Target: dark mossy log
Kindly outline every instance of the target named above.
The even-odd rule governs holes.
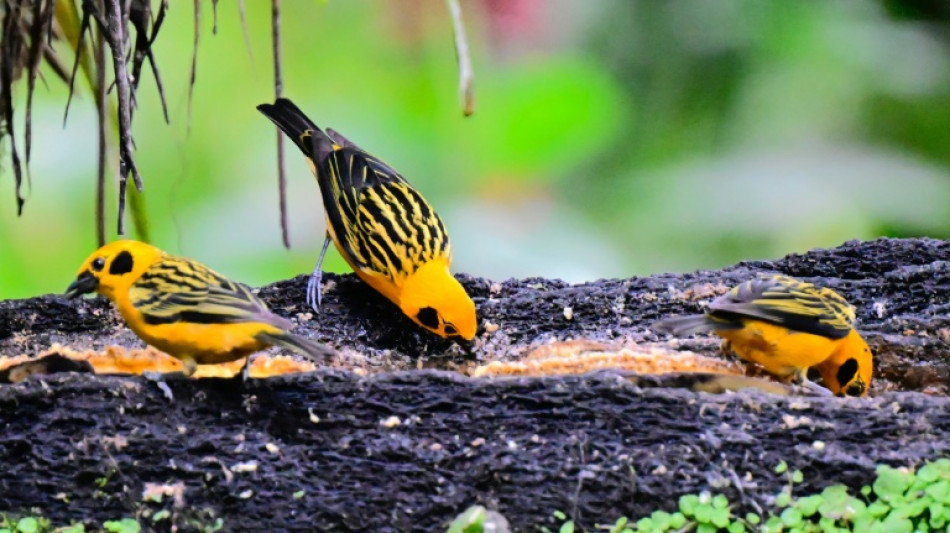
[[[184,530],[222,518],[227,530],[437,531],[466,506],[477,502],[502,511],[517,531],[550,522],[556,508],[574,516],[586,529],[623,514],[635,517],[658,508],[672,509],[679,495],[706,489],[726,493],[745,510],[762,505],[789,482],[771,469],[782,459],[804,472],[803,492],[840,482],[856,488],[872,480],[876,463],[911,466],[950,454],[950,400],[944,396],[950,376],[950,330],[947,313],[950,296],[950,246],[942,241],[882,239],[768,261],[744,263],[724,270],[600,281],[577,285],[542,279],[490,281],[460,276],[477,302],[482,327],[470,354],[453,343],[426,335],[353,276],[329,276],[320,314],[310,313],[303,303],[304,276],[260,289],[262,297],[277,312],[298,320],[299,330],[344,350],[340,367],[370,372],[364,376],[338,370],[248,382],[212,379],[170,382],[176,400],[170,403],[154,384],[139,378],[60,374],[0,387],[0,510],[25,511],[35,507],[52,518],[100,520],[170,511],[155,527],[166,530],[172,522]],[[617,375],[476,381],[450,372],[398,371],[421,366],[450,369],[478,360],[519,358],[532,345],[552,339],[658,341],[648,325],[660,317],[701,311],[701,303],[758,272],[780,272],[837,289],[857,307],[860,329],[876,354],[877,374],[872,400],[789,398],[753,393],[714,396],[671,388],[639,388]],[[74,302],[50,296],[0,303],[0,354],[40,353],[56,341],[74,348],[140,345],[103,300]],[[712,354],[716,339],[699,336],[680,345]],[[160,504],[145,496],[165,491]],[[927,390],[932,395],[887,390]]]
[[[481,381],[442,371],[384,373],[367,377],[328,372],[251,381],[210,379],[171,382],[176,401],[170,403],[154,384],[143,379],[70,374],[47,376],[0,388],[0,459],[0,509],[38,509],[57,520],[141,517],[165,508],[171,512],[158,528],[223,520],[227,530],[438,531],[457,513],[475,502],[500,510],[517,532],[550,522],[556,508],[574,516],[584,528],[624,515],[637,517],[656,509],[673,509],[678,495],[705,490],[724,493],[751,511],[789,484],[787,475],[772,471],[782,459],[805,474],[799,491],[813,491],[838,482],[857,487],[872,481],[876,464],[912,465],[950,454],[950,398],[892,392],[870,400],[782,397],[753,393],[710,395],[666,388],[639,388],[614,374]],[[159,485],[168,493],[161,503],[148,502],[143,494],[160,492]]]
[[[867,242],[849,242],[837,248],[790,255],[780,260],[747,262],[722,270],[599,281],[574,285],[539,278],[496,282],[464,275],[459,276],[476,303],[481,326],[469,353],[459,345],[424,332],[354,275],[325,275],[323,305],[317,314],[304,304],[305,275],[263,287],[259,295],[277,312],[298,321],[299,331],[351,353],[339,363],[342,369],[361,368],[370,372],[424,367],[454,369],[476,361],[519,358],[529,346],[553,339],[584,338],[611,341],[665,341],[649,330],[650,324],[661,317],[702,311],[702,303],[760,272],[784,273],[827,286],[843,294],[857,309],[858,327],[875,352],[876,374],[872,392],[891,390],[917,390],[947,395],[950,371],[950,243],[931,239],[881,239]],[[74,348],[101,348],[107,345],[142,346],[104,299],[69,301],[57,295],[24,300],[0,302],[0,356],[43,352],[55,341]],[[719,339],[704,335],[679,344],[706,353],[715,353]]]

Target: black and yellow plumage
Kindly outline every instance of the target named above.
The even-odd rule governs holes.
[[[825,378],[825,384],[836,394],[865,395],[870,384],[873,364],[872,355],[866,343],[854,328],[855,309],[835,291],[782,275],[772,275],[743,282],[711,302],[705,314],[665,319],[651,326],[656,331],[681,336],[710,331],[726,340],[725,347],[745,360],[759,364],[774,375],[807,383],[805,375],[809,367],[820,365],[823,376],[834,376],[835,380]]]
[[[336,352],[328,347],[292,333],[293,323],[275,314],[243,284],[234,282],[192,259],[172,256],[153,246],[137,241],[117,241],[102,247],[91,254],[80,268],[76,279],[67,290],[67,296],[74,297],[94,291],[107,297],[115,304],[129,327],[145,342],[181,360],[188,375],[193,373],[197,364],[214,364],[237,360],[272,345],[281,345],[318,360],[334,356]]]
[[[774,275],[750,280],[735,287],[709,305],[709,318],[717,321],[720,328],[724,323],[733,328],[742,327],[741,318],[756,318],[794,330],[834,339],[846,337],[852,329],[855,318],[854,308],[846,300],[833,290],[816,286],[787,276]]]
[[[291,138],[305,156],[320,188],[327,222],[328,236],[308,288],[308,301],[316,308],[320,298],[319,283],[323,254],[331,239],[343,257],[359,276],[402,309],[405,314],[422,326],[444,337],[474,338],[476,324],[474,305],[459,283],[450,275],[451,245],[444,223],[429,203],[395,170],[332,129],[321,130],[288,99],[279,99],[273,104],[262,104],[257,108]]]

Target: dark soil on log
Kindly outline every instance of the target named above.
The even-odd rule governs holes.
[[[215,379],[171,382],[176,400],[169,403],[155,385],[140,378],[61,374],[0,387],[0,510],[25,511],[35,507],[56,520],[104,520],[170,509],[170,517],[155,527],[193,529],[222,517],[226,530],[437,531],[469,504],[481,503],[505,513],[516,532],[547,523],[554,509],[564,510],[589,528],[595,521],[671,508],[679,494],[709,489],[726,493],[749,509],[762,504],[788,482],[771,470],[782,458],[805,473],[804,491],[840,482],[856,487],[872,479],[876,462],[912,466],[950,453],[950,326],[950,245],[942,241],[882,239],[768,261],[748,262],[723,270],[573,284],[541,279],[491,281],[460,275],[479,309],[480,331],[470,350],[424,333],[352,275],[330,276],[319,315],[313,316],[303,303],[304,276],[262,288],[259,294],[277,312],[297,320],[300,329],[344,352],[335,370],[248,382]],[[858,308],[859,327],[877,356],[872,400],[783,398],[754,393],[714,396],[681,390],[637,388],[616,374],[480,381],[449,372],[417,369],[463,370],[476,363],[522,357],[529,348],[552,339],[582,338],[627,342],[667,342],[648,329],[653,320],[674,314],[700,312],[701,303],[759,272],[785,273],[836,289]],[[43,352],[55,341],[75,349],[141,345],[103,300],[67,301],[57,295],[0,303],[0,355]],[[149,482],[175,488],[181,507],[169,495],[159,504],[143,500],[143,492]],[[678,345],[714,355],[719,342],[699,336]]]

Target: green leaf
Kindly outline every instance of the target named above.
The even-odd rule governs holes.
[[[818,511],[823,516],[838,519],[845,516],[848,503],[852,500],[847,488],[843,485],[836,485],[825,488],[820,495],[823,501],[819,506]]]
[[[753,525],[757,525],[761,522],[761,518],[758,514],[754,513],[747,513],[745,517],[745,520],[749,523]]]
[[[628,521],[627,517],[621,516],[610,529],[610,533],[622,533],[626,528]]]
[[[697,505],[694,511],[694,517],[696,521],[702,524],[710,522],[713,509],[710,505],[699,504],[701,505]]]
[[[728,499],[725,495],[719,494],[714,496],[712,500],[712,505],[714,508],[721,509],[728,507],[729,503]]]
[[[801,524],[802,520],[802,513],[797,508],[793,507],[788,507],[781,513],[780,517],[783,524],[788,527],[792,527]]]
[[[647,532],[651,532],[656,530],[653,523],[652,519],[648,517],[644,517],[636,522],[637,531]]]
[[[487,512],[486,508],[480,505],[472,505],[456,517],[450,524],[448,529],[448,533],[482,533],[484,530],[484,525]]]
[[[728,508],[712,508],[709,522],[720,528],[724,528],[730,523],[731,513]]]
[[[867,507],[868,514],[873,517],[878,518],[885,516],[891,509],[889,505],[881,501],[875,501],[870,504]]]
[[[917,477],[919,480],[929,484],[939,479],[941,474],[939,466],[935,463],[928,463],[921,467],[917,472]]]
[[[814,515],[823,501],[822,496],[815,495],[798,498],[795,502],[795,507],[801,512],[803,516],[808,517]]]
[[[18,521],[16,531],[19,533],[37,533],[39,529],[40,525],[39,520],[34,517],[25,517]]]
[[[656,511],[651,514],[650,518],[653,523],[653,528],[660,530],[665,530],[670,528],[671,516],[670,514],[663,511]]]
[[[895,469],[885,465],[881,465],[877,470],[878,476],[873,485],[873,490],[880,498],[886,502],[901,498],[913,481],[914,477],[912,473]]]
[[[695,513],[695,509],[699,506],[699,497],[695,495],[685,495],[681,496],[678,503],[680,512],[687,516],[691,516]]]
[[[745,525],[741,522],[733,522],[726,528],[728,533],[745,533],[746,529]]]
[[[775,505],[780,508],[784,508],[789,506],[791,501],[791,496],[788,491],[783,490],[782,492],[777,495],[775,501]]]
[[[926,494],[930,496],[935,501],[950,504],[950,481],[946,480],[942,480],[931,484],[924,490]]]
[[[670,522],[670,526],[674,529],[680,529],[684,527],[687,521],[686,516],[680,512],[676,512],[671,515]]]
[[[142,530],[140,524],[135,520],[131,518],[124,518],[118,521],[106,521],[103,525],[105,530],[111,533],[138,533]]]
[[[882,524],[883,531],[887,533],[912,533],[914,530],[914,526],[910,519],[902,516],[897,516],[893,517],[889,516]]]
[[[835,532],[838,530],[835,519],[827,517],[823,517],[819,519],[818,524],[821,532],[828,533]]]
[[[575,529],[575,527],[573,521],[568,521],[563,524],[559,530],[559,533],[574,533]]]
[[[774,469],[775,473],[780,474],[785,473],[788,469],[788,465],[783,459]]]
[[[921,495],[908,501],[901,507],[906,517],[912,518],[921,516],[929,507],[932,502],[933,504],[933,499],[928,496]]]
[[[784,527],[781,520],[778,516],[771,516],[765,523],[762,528],[763,533],[781,532]]]
[[[792,481],[797,484],[802,483],[804,477],[802,471],[800,470],[795,470],[792,474]]]

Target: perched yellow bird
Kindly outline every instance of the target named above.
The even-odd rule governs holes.
[[[761,365],[767,371],[781,378],[811,385],[806,376],[808,368],[817,365],[827,388],[836,395],[862,396],[866,394],[872,377],[873,361],[872,354],[867,344],[853,327],[855,316],[854,308],[836,292],[781,275],[753,279],[743,283],[711,302],[707,314],[672,318],[659,321],[651,327],[656,331],[681,336],[702,332],[712,332],[725,339],[724,348],[731,350],[741,359]]]
[[[67,288],[66,295],[71,298],[94,291],[110,299],[116,306],[129,327],[145,342],[181,360],[188,376],[194,372],[197,364],[215,364],[237,360],[272,345],[283,346],[315,359],[324,359],[337,354],[333,349],[289,332],[294,324],[272,312],[245,285],[231,281],[196,261],[168,255],[156,247],[138,241],[124,240],[105,245],[90,255],[79,269],[77,279]]]
[[[331,129],[321,130],[288,99],[277,99],[273,105],[263,104],[257,108],[293,140],[304,155],[317,180],[322,194],[328,233],[308,287],[307,301],[316,310],[320,302],[320,282],[324,255],[331,239],[343,257],[359,277],[395,304],[417,324],[443,337],[460,337],[469,341],[476,335],[477,323],[474,303],[461,285],[450,273],[451,249],[448,235],[440,217],[421,195],[395,170]]]

